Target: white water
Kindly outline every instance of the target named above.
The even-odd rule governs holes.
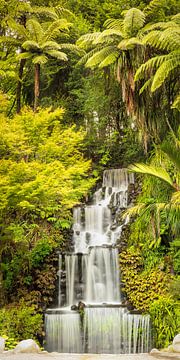
[[[46,330],[46,346],[49,352],[53,351],[67,353],[82,353],[82,345],[81,334],[79,314],[74,312],[68,313],[69,312],[62,314],[46,314],[45,322]]]
[[[117,239],[121,237],[122,225],[118,225],[118,219],[122,210],[128,206],[128,185],[134,183],[134,178],[133,173],[129,175],[125,169],[104,170],[102,188],[96,191],[91,205],[75,207],[74,212],[73,238],[74,246],[74,253],[65,255],[64,260],[66,275],[66,306],[70,306],[81,301],[87,304],[93,304],[93,307],[86,307],[83,325],[84,331],[83,338],[80,329],[80,319],[79,314],[72,311],[65,314],[60,313],[58,314],[46,314],[47,349],[50,351],[69,352],[81,352],[83,347],[84,352],[99,353],[133,353],[147,351],[149,350],[149,317],[140,315],[130,314],[126,309],[121,307],[120,280],[118,254],[116,246]],[[61,285],[59,288],[59,307],[61,304]],[[60,257],[60,263],[59,272],[62,272],[62,257]],[[61,282],[61,277],[59,273],[59,282]],[[124,224],[128,222],[127,218]],[[100,308],[97,304],[101,304]],[[111,307],[107,306],[111,303]]]
[[[103,353],[127,353],[148,352],[149,348],[149,316],[144,316],[132,314],[129,314],[125,308],[107,307],[100,308],[86,308],[85,311],[84,336],[84,349],[86,349],[86,344],[87,342],[88,352],[91,353],[101,353],[103,348]]]

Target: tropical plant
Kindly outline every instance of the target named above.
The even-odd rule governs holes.
[[[18,23],[18,25],[12,20],[9,25],[11,26],[17,35],[21,37],[22,41],[21,48],[22,46],[23,52],[16,57],[20,60],[31,59],[34,65],[35,70],[34,83],[34,110],[36,110],[38,105],[39,98],[40,92],[40,66],[46,64],[49,59],[55,58],[61,61],[66,61],[68,60],[67,56],[65,52],[61,51],[63,49],[73,50],[78,48],[70,44],[58,44],[55,40],[60,33],[61,32],[67,32],[71,24],[65,19],[61,19],[53,21],[48,27],[46,31],[37,19],[31,19],[26,22],[26,28]]]
[[[165,84],[165,82],[171,78],[171,84],[169,92],[169,101],[173,108],[180,108],[180,102],[179,85],[180,53],[180,13],[172,17],[169,21],[156,23],[152,25],[147,26],[143,29],[145,34],[142,40],[142,43],[155,49],[160,52],[155,56],[151,57],[150,59],[140,66],[136,73],[135,77],[135,81],[143,79],[147,79],[140,91],[142,93],[148,86],[153,94],[154,92]]]
[[[87,67],[93,67],[98,66],[99,68],[103,68],[113,64],[115,67],[117,75],[117,79],[121,82],[123,99],[126,104],[128,113],[135,112],[134,105],[135,107],[133,94],[135,90],[134,77],[135,66],[136,66],[142,56],[141,45],[141,41],[138,35],[140,30],[144,26],[145,20],[145,14],[140,10],[132,7],[131,9],[123,13],[123,19],[108,19],[105,23],[106,29],[103,31],[84,35],[79,39],[77,43],[80,47],[86,48],[92,47],[93,49],[86,54],[80,61],[80,63],[85,63]]]
[[[157,179],[161,179],[156,184],[159,194],[161,194],[162,181],[167,184],[166,189],[167,196],[165,202],[160,202],[158,198],[154,198],[152,194],[150,198],[146,196],[144,202],[140,201],[136,205],[131,208],[127,210],[126,215],[133,216],[137,215],[142,217],[148,214],[152,228],[154,236],[154,240],[152,245],[157,246],[160,244],[161,240],[160,230],[161,228],[161,217],[162,219],[166,218],[166,225],[171,229],[173,236],[179,236],[180,230],[180,177],[179,179],[180,169],[179,153],[180,147],[179,141],[177,138],[172,145],[170,140],[163,143],[160,150],[158,150],[158,159],[154,165],[152,160],[151,165],[141,164],[136,164],[129,166],[129,170],[135,172],[155,177]],[[157,167],[157,161],[160,164]],[[162,200],[162,195],[160,197]]]

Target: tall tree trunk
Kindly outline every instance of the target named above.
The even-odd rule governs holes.
[[[4,294],[3,280],[3,276],[1,266],[1,253],[0,256],[0,309],[4,304],[5,299]]]
[[[40,64],[35,64],[35,76],[34,93],[34,111],[36,111],[39,104],[40,87]]]
[[[20,113],[21,109],[21,95],[22,83],[23,71],[26,60],[27,59],[21,59],[19,69],[18,80],[16,92],[16,112],[19,113]]]

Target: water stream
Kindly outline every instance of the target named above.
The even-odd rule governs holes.
[[[75,353],[127,353],[148,352],[150,345],[150,329],[149,316],[145,316],[137,314],[131,314],[121,303],[120,278],[118,256],[117,240],[121,237],[122,227],[129,221],[126,219],[123,224],[119,225],[119,217],[122,210],[128,206],[128,189],[130,184],[134,184],[134,178],[133,174],[128,174],[126,169],[104,170],[102,187],[94,194],[92,203],[85,206],[79,206],[74,209],[73,241],[74,249],[73,253],[59,256],[59,284],[58,307],[55,309],[49,309],[45,315],[46,337],[46,347],[48,351],[53,351]],[[83,319],[77,311],[71,310],[71,306],[78,303],[80,301],[86,304]],[[63,265],[66,275],[65,286],[65,290],[62,289],[62,279]]]

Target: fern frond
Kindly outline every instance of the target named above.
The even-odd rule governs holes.
[[[121,32],[122,30],[123,32],[123,21],[120,19],[109,19],[105,21],[104,25],[107,29],[111,29],[116,30]]]
[[[156,91],[164,82],[173,70],[180,66],[180,50],[179,53],[175,55],[174,56],[174,57],[170,59],[168,57],[158,69],[155,74],[154,77],[152,84],[151,89],[152,92]]]
[[[136,72],[135,77],[135,81],[142,79],[146,73],[147,74],[150,70],[156,70],[164,61],[167,57],[167,55],[159,55],[161,56],[157,56],[150,59],[146,62],[140,66]]]
[[[97,52],[103,48],[100,46],[96,47],[95,49],[93,49],[87,53],[78,61],[77,65],[81,65],[86,64],[87,61]]]
[[[151,77],[151,78],[147,80],[141,88],[139,92],[140,96],[148,87],[150,87],[152,83],[153,77]]]
[[[112,64],[115,63],[119,56],[119,51],[117,50],[115,50],[110,54],[101,62],[100,61],[99,68],[102,68]]]
[[[28,32],[25,27],[17,23],[12,19],[10,19],[9,21],[8,19],[8,24],[9,28],[15,32],[18,36],[23,38],[26,39],[28,38]]]
[[[32,61],[34,65],[35,64],[39,64],[42,65],[46,63],[47,63],[48,59],[45,55],[37,55],[39,56],[35,56]]]
[[[180,113],[180,94],[178,94],[175,99],[171,107],[171,108],[175,109],[174,108],[178,110]]]
[[[60,45],[60,49],[65,49],[73,52],[74,53],[75,53],[80,56],[83,56],[85,53],[85,51],[77,46],[78,45],[67,43],[63,43]]]
[[[32,11],[31,9],[31,13],[35,14],[37,18],[38,17],[41,17],[41,14],[44,18],[44,16],[54,20],[57,19],[57,16],[55,12],[54,8],[39,6],[33,6]]]
[[[73,24],[69,23],[66,19],[59,19],[50,24],[50,25],[46,31],[43,37],[42,42],[47,42],[45,41],[53,40],[59,35],[60,31],[69,30],[69,27]]]
[[[141,29],[143,26],[145,22],[145,14],[140,10],[136,8],[130,8],[126,13],[124,17],[123,23],[124,27],[124,31],[127,36],[131,36],[131,37],[137,33],[139,29]]]
[[[29,59],[33,57],[33,54],[30,52],[24,52],[22,53],[21,53],[16,56],[17,60],[25,59]]]
[[[93,42],[93,46],[94,45],[101,43],[108,42],[109,39],[111,41],[109,42],[114,42],[115,38],[116,37],[121,39],[122,37],[123,39],[123,33],[120,31],[113,29],[108,29],[106,30],[105,30],[97,37],[96,38]],[[113,36],[114,34],[114,38]]]
[[[86,67],[93,67],[100,64],[104,59],[115,51],[117,51],[117,49],[112,46],[109,46],[105,47],[99,51],[96,51],[96,52],[93,56],[89,58],[86,64]]]
[[[0,44],[4,44],[15,45],[15,46],[20,44],[20,43],[19,39],[15,38],[11,36],[1,36],[0,39]]]
[[[34,19],[31,19],[27,21],[26,26],[27,30],[29,34],[28,33],[28,37],[30,41],[33,40],[38,43],[41,41],[43,34],[43,30],[41,25],[38,21]]]
[[[172,17],[172,20],[178,24],[179,26],[180,24],[180,13],[178,13]]]
[[[66,54],[62,52],[55,50],[49,50],[45,52],[50,56],[59,60],[66,61],[68,61],[68,58]]]
[[[154,30],[150,32],[146,35],[145,36],[142,41],[144,43],[161,50],[168,50],[172,51],[177,49],[180,45],[180,29],[171,29],[169,28],[163,31],[158,30]]]
[[[143,45],[141,40],[135,37],[133,37],[129,39],[124,39],[118,44],[118,48],[122,50],[128,50],[134,48],[134,46],[140,46],[140,45],[142,46]]]
[[[59,19],[60,18],[65,17],[67,19],[74,19],[75,17],[75,15],[69,10],[59,5],[55,7],[55,11]]]
[[[41,45],[41,49],[44,50],[51,50],[51,49],[55,50],[59,50],[61,47],[57,42],[50,40],[48,41],[47,41]]]
[[[171,178],[167,171],[161,167],[155,167],[151,165],[142,164],[138,163],[138,164],[131,165],[127,168],[131,171],[144,174],[148,174],[156,177],[166,182],[174,188],[173,180]]]
[[[91,33],[83,35],[78,39],[76,43],[77,45],[78,46],[84,48],[88,48],[91,44],[92,46],[93,41],[101,35],[101,33],[99,32],[94,32],[96,33]]]
[[[36,42],[32,40],[28,40],[26,41],[22,44],[22,48],[29,51],[30,49],[39,50],[40,48],[37,42]]]

